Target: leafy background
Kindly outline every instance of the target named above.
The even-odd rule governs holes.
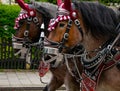
[[[11,37],[12,34],[15,33],[15,30],[13,29],[14,25],[15,18],[17,17],[20,11],[20,7],[17,5],[4,5],[0,3],[0,37],[4,37],[2,36],[7,37]],[[105,4],[105,5],[109,5],[111,3],[116,4],[114,3],[120,4],[120,0],[99,0],[99,2]],[[36,1],[40,2],[38,1],[43,2],[48,2],[56,4],[56,1],[58,0],[35,0],[33,1]],[[26,3],[30,3],[30,0],[24,0]],[[79,0],[82,1],[96,1],[94,0]]]

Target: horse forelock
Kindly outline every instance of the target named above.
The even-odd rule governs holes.
[[[113,10],[103,5],[98,3],[88,2],[74,2],[74,4],[77,10],[81,13],[83,20],[84,24],[85,22],[85,26],[88,30],[86,31],[90,31],[93,36],[93,37],[98,38],[101,36],[107,36],[105,35],[112,36],[116,36],[116,31],[114,31],[118,24],[118,18]]]

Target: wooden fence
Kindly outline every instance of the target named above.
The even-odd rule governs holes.
[[[18,56],[14,56],[14,50],[12,46],[12,40],[8,38],[0,38],[0,69],[26,69],[26,63],[25,59],[22,59]],[[31,61],[30,59],[31,62],[30,69],[37,69],[39,65],[39,62],[40,58],[38,57],[41,57],[37,54],[35,54],[35,53],[37,49],[36,47],[33,47],[31,51],[32,55],[31,56]]]

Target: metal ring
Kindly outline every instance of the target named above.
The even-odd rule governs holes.
[[[33,20],[34,23],[37,23],[38,22],[38,18],[36,17],[34,17]]]
[[[28,36],[29,32],[30,31],[25,30],[24,35],[26,38]]]
[[[80,23],[78,19],[77,19],[74,21],[76,25],[80,25]]]
[[[67,33],[64,34],[64,39],[67,40],[68,40],[69,34]]]
[[[32,21],[32,17],[28,17],[27,20],[27,21],[31,22],[29,21]]]

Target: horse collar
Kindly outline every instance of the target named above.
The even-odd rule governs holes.
[[[82,84],[86,84],[83,86],[82,85],[82,89],[91,88],[91,84],[92,85],[92,89],[94,89],[93,91],[94,91],[97,85],[99,81],[99,78],[101,74],[104,70],[106,70],[115,65],[119,63],[120,61],[120,55],[119,51],[113,48],[118,40],[120,36],[120,34],[118,34],[118,35],[114,40],[110,41],[111,42],[107,45],[102,50],[97,53],[97,55],[90,60],[87,60],[86,55],[84,55],[81,57],[82,63],[84,67],[84,72],[83,70],[82,77],[84,78]]]

